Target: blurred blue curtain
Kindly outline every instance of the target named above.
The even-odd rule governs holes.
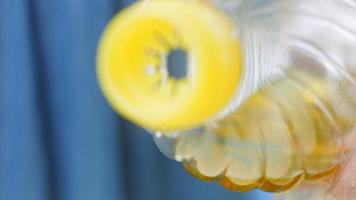
[[[177,200],[184,199],[201,200],[211,200],[266,199],[267,195],[260,193],[240,194],[227,191],[212,183],[203,183],[191,177],[175,162],[166,158],[157,150],[151,137],[142,130],[125,121],[112,111],[104,99],[98,87],[95,71],[95,56],[98,39],[105,25],[115,13],[132,2],[127,0],[0,0],[0,200]]]

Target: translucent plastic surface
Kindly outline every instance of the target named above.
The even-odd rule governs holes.
[[[352,22],[356,16],[355,2],[349,1],[325,0],[279,1],[269,1],[263,4],[257,1],[214,1],[215,5],[226,12],[234,22],[236,27],[236,36],[241,40],[244,51],[244,80],[237,90],[235,98],[217,118],[194,130],[182,132],[175,138],[156,139],[159,147],[169,156],[183,163],[188,172],[202,180],[217,181],[224,187],[238,191],[247,191],[257,188],[267,191],[274,192],[287,190],[304,180],[316,180],[333,174],[343,160],[343,156],[354,147],[345,145],[343,142],[356,123],[356,106],[355,61],[351,54],[356,52],[356,25]]]

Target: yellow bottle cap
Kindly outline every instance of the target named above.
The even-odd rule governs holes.
[[[110,23],[104,33],[98,49],[98,73],[99,81],[105,95],[115,110],[134,122],[146,128],[168,132],[193,128],[213,117],[230,102],[239,82],[241,74],[241,57],[240,44],[233,34],[234,30],[233,26],[227,18],[213,8],[206,4],[194,1],[169,0],[171,1],[158,0],[138,2],[114,18]],[[186,77],[180,78],[171,77],[167,71],[167,56],[173,51],[179,49],[186,52],[188,62],[187,67]]]

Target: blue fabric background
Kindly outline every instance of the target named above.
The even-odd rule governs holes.
[[[157,150],[151,137],[139,128],[121,119],[107,104],[98,87],[95,71],[95,58],[97,42],[105,25],[115,13],[132,2],[125,0],[0,0],[0,200],[176,200],[180,199],[209,200],[268,199],[267,195],[259,192],[240,194],[227,191],[212,183],[201,182],[190,176],[175,162],[165,157]]]

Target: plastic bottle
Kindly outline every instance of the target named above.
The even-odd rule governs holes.
[[[356,58],[352,56],[356,51],[356,24],[352,22],[356,16],[356,2],[344,0],[278,0],[262,1],[252,0],[214,0],[208,1],[153,0],[139,2],[114,18],[105,32],[98,51],[98,74],[103,91],[114,108],[124,116],[153,133],[156,143],[163,153],[180,162],[193,175],[203,180],[218,182],[228,189],[245,192],[257,188],[270,192],[285,191],[306,180],[318,180],[332,176],[342,162],[344,157],[354,146],[346,141],[355,125],[356,117]]]

